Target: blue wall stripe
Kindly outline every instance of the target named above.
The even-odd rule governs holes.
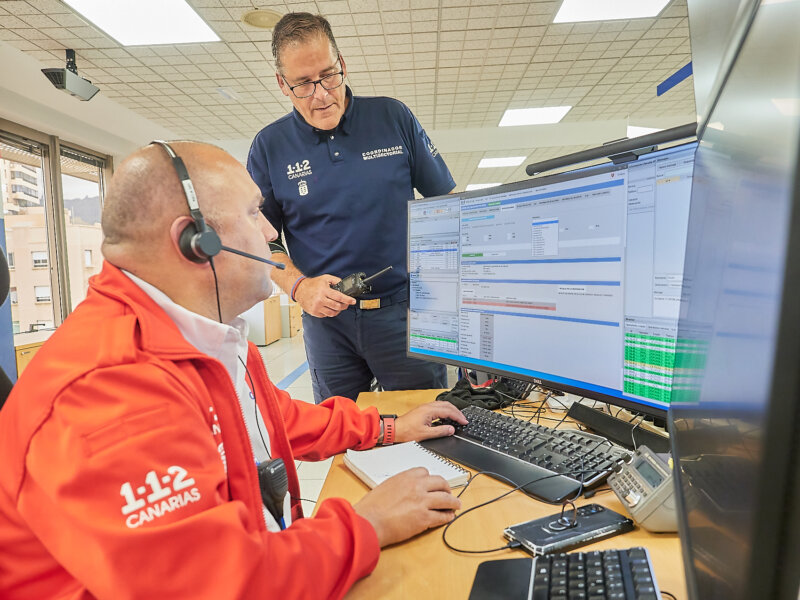
[[[282,390],[286,389],[308,370],[308,363],[309,362],[305,361],[288,375],[275,385],[276,387]]]
[[[674,87],[687,78],[692,75],[693,72],[691,60],[689,63],[680,69],[657,86],[657,96],[661,96],[669,90]]]

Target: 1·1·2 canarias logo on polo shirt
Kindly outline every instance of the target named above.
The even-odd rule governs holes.
[[[144,485],[135,486],[130,482],[126,482],[121,485],[120,494],[126,502],[121,509],[127,527],[133,529],[197,501],[201,500],[201,494],[195,485],[195,481],[184,468],[174,465],[167,468],[165,475],[159,476],[155,470],[148,471],[144,477]]]
[[[300,161],[287,165],[287,178],[291,180],[303,178],[312,175],[312,171],[309,160],[305,159],[305,160]]]

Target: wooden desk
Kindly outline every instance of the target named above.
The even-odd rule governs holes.
[[[355,584],[347,596],[348,599],[398,599],[426,600],[430,598],[450,600],[468,598],[477,567],[482,561],[529,556],[522,550],[507,550],[481,555],[471,555],[454,552],[443,545],[441,528],[426,532],[410,540],[384,549],[374,573]],[[448,530],[448,541],[456,547],[471,549],[486,549],[501,546],[507,543],[501,532],[507,525],[552,514],[559,510],[557,506],[547,505],[517,491],[497,502],[468,514]],[[649,549],[660,589],[670,592],[680,600],[687,599],[679,540],[677,534],[651,534],[638,527],[632,532],[583,547],[582,551],[643,546]],[[417,405],[434,399],[437,392],[431,391],[361,393],[358,399],[359,407],[376,406],[380,412],[402,414]],[[346,468],[340,455],[336,456],[318,499],[341,497],[356,503],[369,489]],[[462,495],[462,507],[467,508],[497,496],[508,490],[509,486],[481,475]],[[610,491],[599,494],[590,500],[580,500],[577,505],[596,502],[624,514],[624,510],[614,494]]]

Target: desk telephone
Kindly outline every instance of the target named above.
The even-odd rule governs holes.
[[[639,446],[630,462],[624,464],[608,477],[608,483],[636,524],[651,532],[676,532],[677,528],[672,471],[671,464],[664,457],[668,455],[656,454],[645,446]]]

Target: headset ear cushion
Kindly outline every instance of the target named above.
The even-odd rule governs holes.
[[[198,255],[193,246],[193,238],[198,235],[196,225],[194,222],[190,222],[181,233],[179,237],[178,243],[180,250],[184,257],[193,262],[198,263],[203,263],[208,260],[204,257]]]

